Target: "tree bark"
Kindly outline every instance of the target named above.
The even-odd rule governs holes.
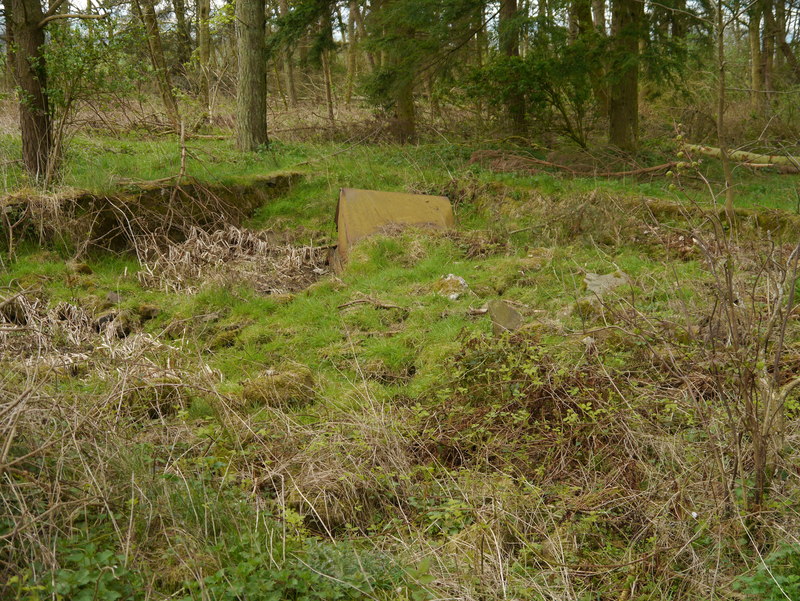
[[[797,173],[800,169],[800,156],[784,155],[768,155],[744,151],[738,151],[728,151],[727,155],[729,159],[744,163],[752,167],[761,166],[765,166],[779,168],[782,173]],[[722,158],[722,153],[721,149],[702,145],[692,144],[685,144],[688,150],[717,158]]]
[[[198,55],[200,82],[200,102],[207,118],[211,118],[210,83],[210,27],[209,23],[210,13],[210,0],[197,0],[197,27]]]
[[[327,110],[329,120],[332,126],[335,122],[335,111],[332,87],[332,78],[330,64],[330,50],[324,50],[321,57],[322,63],[324,84]]]
[[[335,115],[332,85],[332,77],[330,64],[331,56],[331,50],[326,46],[322,51],[321,58],[323,73],[323,79],[328,117],[332,126],[335,122]],[[323,34],[331,45],[333,37],[331,15],[329,9],[324,15],[322,21]]]
[[[6,58],[4,67],[3,90],[12,91],[14,87],[15,77],[14,66],[13,35],[11,19],[11,5],[9,1],[4,7],[5,11],[5,21],[6,25],[5,30],[6,39],[4,45],[6,54]]]
[[[571,20],[574,31],[573,40],[593,29],[594,25],[592,14],[592,7],[591,0],[573,0],[570,11],[572,15]]]
[[[356,0],[350,0],[349,5],[347,27],[348,34],[347,39],[347,69],[345,89],[345,103],[348,107],[351,102],[353,89],[356,75],[357,61],[355,14],[357,8],[357,4]]]
[[[477,9],[476,20],[475,46],[476,50],[475,54],[476,60],[476,64],[479,68],[483,66],[485,61],[484,60],[488,53],[488,38],[486,28],[486,5],[482,2]]]
[[[643,3],[639,0],[614,0],[612,6],[612,52],[609,109],[609,139],[612,144],[625,151],[632,152],[636,150],[638,143],[638,90],[639,84],[638,67],[640,30],[643,18]]]
[[[800,63],[797,58],[788,42],[786,40],[785,31],[783,34],[779,34],[777,42],[780,49],[788,65],[794,74],[796,79],[800,80]],[[768,28],[778,28],[771,10],[765,10],[764,13],[765,21]]]
[[[485,21],[485,4],[481,1],[476,9],[475,22],[475,33],[474,40],[475,50],[474,55],[476,68],[480,70],[484,65],[484,57],[488,48]],[[432,115],[437,116],[439,109],[437,100],[434,93],[434,87],[431,82],[429,89],[429,96]],[[484,104],[480,94],[476,100],[475,108],[479,122],[482,123],[484,118]]]
[[[604,2],[600,0],[600,7],[595,7],[593,0],[573,0],[571,7],[572,20],[574,29],[571,36],[573,42],[586,35],[591,43],[598,36],[605,36],[604,31],[597,31],[592,11],[596,8],[604,13]],[[598,60],[593,63],[591,74],[591,84],[596,104],[600,113],[604,115],[608,114],[609,101],[605,75],[605,66],[603,60]],[[584,136],[579,136],[582,140]]]
[[[266,83],[267,69],[265,37],[265,0],[238,0],[235,8],[238,63],[237,99],[237,147],[243,151],[253,151],[268,143],[266,113],[267,88]]]
[[[181,66],[181,71],[185,69],[191,58],[191,39],[189,26],[186,17],[185,0],[173,0],[173,9],[176,17],[177,45],[177,56]]]
[[[416,142],[416,136],[415,109],[413,94],[413,76],[410,74],[401,74],[399,80],[395,86],[395,107],[397,123],[397,140],[402,144]]]
[[[776,33],[774,25],[768,25],[765,18],[761,54],[761,69],[764,99],[764,104],[769,108],[769,103],[774,83],[773,79]],[[772,0],[763,0],[763,12],[772,11]]]
[[[592,0],[592,13],[594,26],[601,34],[606,35],[606,15],[605,17],[606,5],[605,0]]]
[[[499,15],[498,33],[500,53],[509,58],[519,57],[519,30],[517,4],[517,0],[501,0]],[[514,90],[509,96],[506,106],[511,124],[512,134],[523,137],[527,137],[526,112],[526,107],[524,95],[520,90]]]
[[[354,11],[354,17],[358,32],[357,35],[359,39],[363,40],[367,39],[368,34],[362,12],[357,2],[351,3],[351,7]],[[374,70],[376,66],[376,59],[374,55],[371,51],[367,50],[365,53],[370,70]]]
[[[339,3],[334,3],[334,13],[336,16],[336,23],[338,26],[340,33],[342,37],[342,42],[345,44],[349,43],[349,32],[345,23],[343,19]]]
[[[783,1],[774,2],[775,15],[771,27],[774,32],[774,41],[776,49],[774,60],[774,70],[780,70],[783,66],[783,56],[781,52],[777,51],[780,46],[780,40],[786,40],[786,12],[785,5]],[[765,23],[769,28],[771,23],[767,19],[772,16],[772,8],[765,9]]]
[[[761,108],[763,90],[762,79],[762,70],[761,41],[760,37],[761,31],[761,7],[759,2],[754,2],[748,10],[748,37],[750,53],[750,100],[752,110],[757,111]]]
[[[285,84],[290,106],[296,107],[298,103],[298,98],[295,81],[293,58],[293,52],[291,47],[287,47],[282,53],[283,59]],[[289,13],[288,0],[279,0],[279,13],[282,18]]]
[[[180,131],[180,120],[177,102],[174,95],[164,56],[162,43],[154,6],[153,0],[134,0],[133,4],[137,13],[145,28],[150,57],[155,72],[157,83],[164,107],[170,124],[176,133]]]
[[[735,228],[734,193],[731,162],[726,144],[726,133],[724,120],[726,105],[726,77],[725,44],[725,24],[723,13],[722,0],[716,0],[715,8],[716,12],[716,22],[717,70],[718,74],[717,89],[717,133],[718,143],[725,181],[725,211],[731,229]]]
[[[18,90],[23,163],[26,170],[37,182],[48,176],[50,160],[55,160],[53,148],[52,121],[47,92],[47,75],[43,50],[45,42],[44,28],[40,26],[44,16],[40,0],[11,0],[5,3],[6,20],[13,44],[9,44],[12,61],[12,70]]]

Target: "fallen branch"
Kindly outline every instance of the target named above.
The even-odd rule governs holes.
[[[776,168],[781,173],[789,174],[800,173],[800,157],[788,155],[768,155],[738,150],[738,151],[728,151],[729,158],[751,168]],[[693,144],[685,144],[687,150],[715,158],[721,158],[721,151],[719,148]]]
[[[405,311],[409,309],[391,303],[387,303],[371,297],[365,297],[357,299],[341,304],[336,308],[342,309],[359,304],[370,304],[380,309],[397,309]]]
[[[779,174],[795,174],[800,173],[800,167],[780,164],[759,163],[743,162],[739,165],[753,169],[773,169],[777,170]]]

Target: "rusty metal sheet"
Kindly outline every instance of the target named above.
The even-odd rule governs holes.
[[[380,191],[343,188],[340,193],[336,217],[338,232],[338,256],[342,260],[346,259],[350,249],[356,242],[377,232],[387,226],[393,224],[427,226],[445,228],[454,226],[454,214],[449,200],[445,197]]]

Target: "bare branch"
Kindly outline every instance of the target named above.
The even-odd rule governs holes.
[[[42,27],[51,21],[70,18],[87,19],[104,19],[106,15],[81,14],[73,13],[67,13],[65,14],[58,14],[45,17],[38,25],[38,27]]]
[[[40,28],[44,22],[45,23],[48,18],[56,14],[58,10],[63,4],[66,0],[55,0],[50,6],[46,13],[44,14],[44,18],[43,22],[39,24]]]

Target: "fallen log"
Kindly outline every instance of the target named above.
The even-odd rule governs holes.
[[[741,165],[752,169],[767,169],[771,168],[777,170],[779,174],[796,174],[800,173],[800,167],[796,167],[791,165],[779,164],[762,163],[742,162]]]
[[[728,157],[732,160],[739,162],[746,166],[754,168],[762,168],[769,167],[776,168],[779,172],[789,174],[796,173],[800,173],[800,157],[796,157],[789,155],[768,155],[738,150],[728,151]],[[687,150],[715,158],[722,158],[721,148],[692,144],[685,144]]]

